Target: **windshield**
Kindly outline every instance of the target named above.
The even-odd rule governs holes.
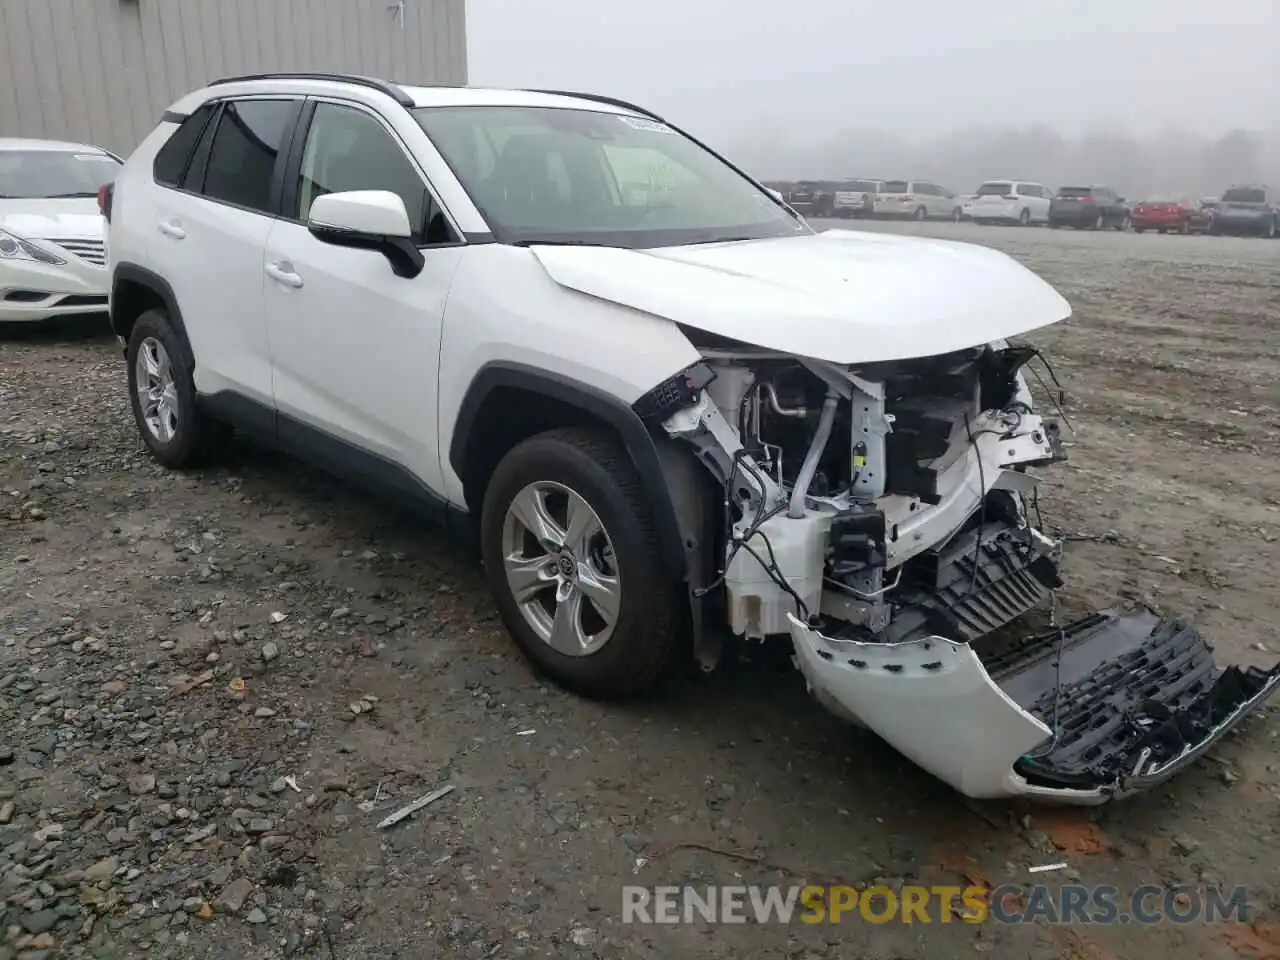
[[[1245,188],[1234,188],[1226,191],[1220,199],[1224,202],[1249,203],[1265,203],[1265,191],[1261,189]]]
[[[1011,195],[1013,192],[1011,183],[1006,182],[993,182],[981,184],[975,196],[1000,196]]]
[[[0,199],[95,198],[99,188],[113,181],[121,166],[115,158],[102,153],[41,150],[0,150]]]
[[[691,140],[662,123],[652,119],[587,110],[540,107],[464,106],[420,108],[413,112],[501,241],[512,243],[576,243],[641,248],[727,240],[780,237],[812,232],[809,228],[758,187]]]

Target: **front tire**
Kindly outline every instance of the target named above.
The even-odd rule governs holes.
[[[517,444],[499,463],[486,490],[481,517],[481,547],[487,577],[504,625],[535,668],[568,690],[592,698],[609,699],[640,694],[654,686],[669,665],[684,627],[679,583],[664,569],[656,526],[636,472],[622,446],[605,432],[567,427],[544,433]]]
[[[1031,216],[1029,209],[1023,209],[1019,216],[1019,225],[1025,227],[1030,224]]]
[[[927,211],[924,206],[920,206],[915,211],[913,215],[913,219],[918,222],[926,220],[927,215]]]
[[[228,432],[226,427],[208,418],[197,406],[193,372],[194,364],[183,341],[177,334],[164,310],[152,309],[140,314],[131,330],[126,355],[131,406],[141,438],[156,461],[169,469],[181,469],[199,465],[216,453]]]

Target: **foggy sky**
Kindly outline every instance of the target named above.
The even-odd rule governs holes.
[[[1041,125],[1066,138],[1109,133],[1148,138],[1173,129],[1214,139],[1234,129],[1256,131],[1271,139],[1280,131],[1280,3],[1276,0],[962,0],[902,2],[846,0],[468,0],[469,71],[472,84],[580,89],[620,96],[655,110],[711,143],[761,167],[760,176],[785,176],[781,166],[813,161],[824,142],[848,140],[864,130],[869,139],[899,138],[922,144],[977,127],[1010,129]]]

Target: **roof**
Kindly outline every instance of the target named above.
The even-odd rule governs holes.
[[[93,145],[64,141],[28,138],[0,138],[0,151],[34,151],[94,153],[110,154],[104,149]]]
[[[245,94],[265,91],[317,96],[356,93],[362,99],[385,96],[408,108],[452,106],[513,106],[573,108],[609,113],[653,116],[644,108],[611,98],[588,93],[475,87],[442,83],[402,84],[356,75],[308,73],[300,74],[279,73],[223,78],[180,98],[170,108],[171,112],[184,116],[218,93]]]

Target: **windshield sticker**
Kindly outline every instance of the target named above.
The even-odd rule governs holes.
[[[619,116],[621,121],[635,129],[653,132],[668,133],[675,133],[672,129],[664,123],[646,118],[629,116]]]

